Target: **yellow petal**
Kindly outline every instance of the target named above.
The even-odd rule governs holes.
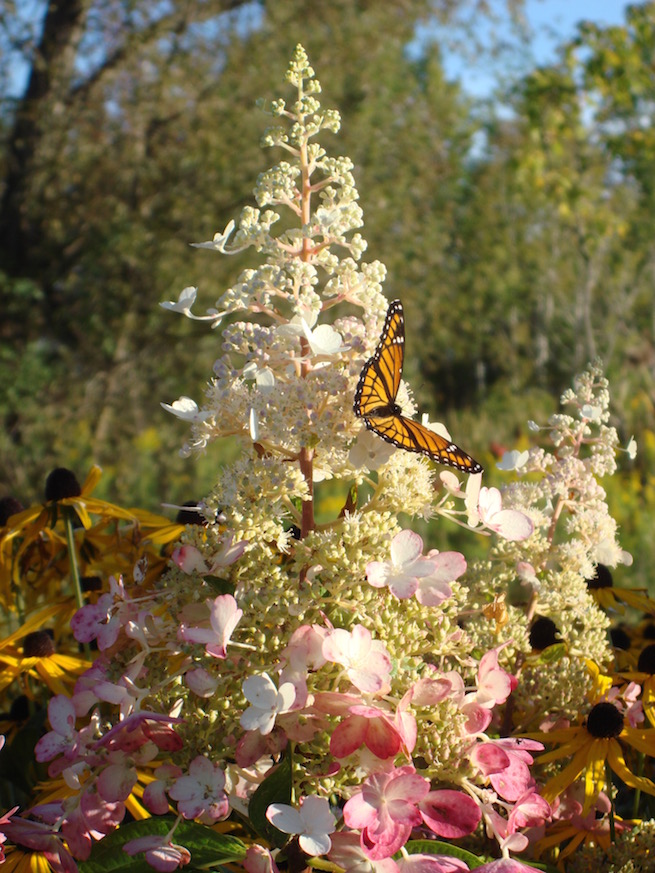
[[[642,752],[650,757],[655,757],[655,729],[639,729],[625,726],[619,737],[638,751]]]
[[[121,519],[129,521],[135,521],[134,515],[131,511],[118,506],[109,502],[91,497],[82,499],[74,498],[79,502],[83,502],[89,512],[103,517]]]
[[[645,777],[638,777],[629,770],[625,762],[619,742],[615,739],[611,739],[608,751],[608,761],[613,771],[629,786],[655,796],[655,784],[649,779]]]
[[[574,754],[582,747],[587,745],[593,740],[585,728],[576,728],[573,736],[570,735],[571,729],[569,729],[568,740],[549,752],[540,755],[535,759],[540,763],[549,763]]]
[[[592,804],[606,785],[606,781],[605,762],[607,757],[610,740],[606,738],[595,739],[592,745],[592,755],[589,757],[585,773],[585,799],[582,814],[584,817],[589,811]]]
[[[587,765],[588,761],[594,759],[594,742],[587,734],[587,742],[579,749],[570,762],[559,774],[549,780],[542,790],[543,797],[550,803],[568,787],[576,781]]]
[[[87,508],[89,500],[85,500],[79,497],[73,497],[71,498],[64,498],[58,502],[60,505],[74,508],[85,530],[87,530],[93,525],[89,514]]]
[[[535,857],[538,858],[547,850],[574,836],[578,832],[576,828],[571,826],[561,828],[557,826],[551,828],[546,836],[538,840],[535,844]]]
[[[581,842],[585,839],[586,835],[584,832],[578,832],[573,838],[569,844],[561,851],[559,858],[563,860],[565,858],[571,854],[578,848]]]
[[[169,523],[165,526],[163,526],[158,530],[151,532],[144,532],[145,538],[154,545],[163,545],[178,540],[185,530],[185,526],[173,523]]]
[[[91,494],[99,482],[102,475],[102,469],[97,465],[93,465],[90,470],[81,488],[82,495],[86,497]]]
[[[553,730],[548,732],[544,731],[536,731],[523,733],[522,736],[532,739],[542,741],[550,745],[554,743],[559,744],[570,741],[583,729],[578,726],[571,727]]]
[[[56,662],[60,665],[62,669],[68,673],[80,673],[84,672],[92,666],[92,662],[82,658],[59,653],[55,656]]]
[[[615,597],[619,600],[638,610],[651,614],[655,614],[655,601],[646,594],[640,593],[636,590],[620,588],[614,588]]]
[[[0,641],[0,649],[4,648],[34,631],[42,629],[46,625],[52,624],[52,619],[70,610],[70,601],[49,605],[35,612],[15,631],[7,637]]]

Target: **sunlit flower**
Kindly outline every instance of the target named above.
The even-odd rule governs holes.
[[[588,589],[596,601],[603,610],[624,612],[623,604],[655,616],[655,601],[642,589],[632,589],[615,585],[610,569],[600,562],[596,567],[594,575],[586,580]]]
[[[186,819],[197,819],[207,824],[211,824],[226,817],[229,811],[228,797],[225,791],[225,774],[222,768],[205,756],[198,756],[189,764],[188,775],[183,775],[176,779],[168,792],[170,797],[177,801],[177,809]]]
[[[429,577],[437,571],[437,562],[429,557],[422,554],[423,546],[423,540],[419,535],[410,530],[405,530],[398,533],[392,540],[390,546],[390,556],[391,560],[387,562],[375,561],[369,563],[366,568],[367,581],[376,588],[388,587],[391,592],[400,599],[411,597],[419,589],[419,580],[424,577]]]
[[[598,796],[587,813],[583,816],[584,791],[582,785],[569,788],[562,796],[553,813],[553,822],[547,826],[544,836],[534,843],[535,857],[539,858],[542,854],[555,846],[561,846],[558,857],[561,862],[574,853],[582,845],[595,845],[607,850],[611,844],[610,821],[609,816],[612,810],[612,805],[608,797],[603,791]],[[614,814],[614,826],[618,834],[631,826]]]
[[[655,757],[655,729],[636,729],[626,724],[626,718],[614,703],[602,700],[593,705],[584,722],[580,725],[540,732],[531,732],[528,736],[548,744],[557,744],[556,748],[538,757],[536,762],[544,764],[567,758],[571,759],[558,774],[552,777],[542,789],[542,796],[551,803],[584,774],[585,795],[583,815],[587,813],[601,792],[606,790],[606,763],[626,785],[655,796],[655,784],[650,779],[634,774],[626,763],[622,746],[626,746],[651,757]]]
[[[343,665],[350,680],[359,690],[369,693],[379,692],[386,686],[391,668],[391,659],[383,643],[373,639],[369,630],[361,625],[355,625],[350,633],[343,628],[335,628],[328,634],[323,642],[322,649],[323,656],[328,660]]]
[[[290,683],[283,683],[278,690],[270,677],[266,674],[248,677],[243,684],[243,692],[250,705],[241,715],[240,723],[245,730],[257,730],[264,735],[270,733],[274,726],[277,715],[288,712],[293,704],[296,695],[294,686]]]
[[[9,685],[12,681],[17,680],[21,689],[32,699],[35,694],[34,682],[45,685],[53,694],[70,694],[77,678],[91,666],[90,662],[78,656],[58,652],[52,634],[45,629],[33,630],[26,632],[26,628],[40,625],[61,611],[56,607],[41,610],[20,628],[0,643],[0,664],[3,668],[0,680],[0,689]],[[22,639],[22,653],[14,641]]]
[[[336,820],[329,808],[329,804],[326,798],[311,795],[302,799],[298,809],[286,804],[274,803],[269,806],[266,812],[266,817],[276,828],[284,833],[299,835],[299,844],[302,850],[311,856],[318,856],[328,853],[331,847],[331,840],[329,835],[333,833],[336,827]]]

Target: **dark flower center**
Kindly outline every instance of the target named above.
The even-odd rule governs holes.
[[[196,508],[198,504],[197,501],[188,501],[183,504],[184,507],[194,507],[188,509],[184,508],[179,510],[176,517],[177,524],[204,526],[205,528],[208,524],[207,519]]]
[[[652,675],[655,674],[655,644],[650,644],[641,651],[639,656],[637,668],[639,672],[647,673]]]
[[[644,639],[655,639],[655,623],[649,621],[642,629],[642,635]]]
[[[553,620],[547,617],[542,616],[535,619],[530,627],[529,636],[529,641],[532,648],[536,650],[542,650],[554,644],[559,641],[559,629]]]
[[[45,498],[47,502],[54,500],[59,500],[67,498],[80,496],[81,492],[81,487],[74,473],[70,470],[66,468],[61,467],[53,470],[47,477],[45,487]]]
[[[23,505],[15,498],[10,496],[6,496],[0,499],[0,527],[4,527],[12,516],[20,512],[24,509]]]
[[[80,579],[82,590],[85,592],[98,591],[102,589],[102,580],[100,576],[93,575],[91,576],[84,576]]]
[[[598,564],[596,568],[594,576],[586,580],[587,586],[590,590],[602,588],[612,587],[613,581],[610,570],[604,564]]]
[[[625,651],[629,650],[631,646],[631,640],[629,635],[624,629],[619,627],[610,629],[610,637],[612,646]]]
[[[25,657],[39,657],[43,658],[55,654],[55,647],[51,632],[47,630],[40,631],[32,632],[26,635],[23,641],[23,652]]]
[[[19,695],[11,704],[9,715],[9,719],[15,721],[20,722],[26,720],[30,714],[30,702],[26,695]]]
[[[623,729],[624,725],[624,717],[618,709],[612,703],[606,702],[602,702],[595,705],[591,710],[588,717],[586,726],[589,734],[596,738],[609,738],[619,736]]]

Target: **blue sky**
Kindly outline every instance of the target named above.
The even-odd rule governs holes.
[[[624,11],[627,4],[624,0],[525,0],[525,16],[533,34],[530,54],[534,62],[545,63],[555,58],[555,49],[558,44],[574,35],[577,22],[586,18],[600,25],[622,24],[624,20]],[[470,58],[464,61],[460,55],[444,51],[443,56],[447,74],[450,78],[461,78],[464,89],[476,97],[486,97],[491,93],[495,81],[488,62],[481,59],[479,64],[472,63]],[[501,35],[510,35],[510,29],[502,24],[509,19],[505,7],[506,0],[491,0],[491,6],[498,11],[499,24],[496,30]],[[12,93],[21,93],[25,85],[26,68],[17,64],[11,86]],[[29,16],[41,7],[43,0],[24,0],[20,13]],[[481,18],[482,27],[487,27],[487,18]],[[508,72],[512,63],[508,56],[507,67]]]
[[[539,65],[555,59],[557,45],[575,35],[577,22],[587,19],[601,25],[624,24],[626,3],[621,0],[525,0],[525,16],[532,32],[531,56]],[[494,78],[487,61],[481,60],[480,64],[471,64],[471,60],[463,61],[458,55],[445,53],[444,62],[448,76],[462,79],[463,88],[476,97],[487,97],[494,86]],[[492,0],[492,7],[500,9],[505,0]],[[502,24],[496,30],[501,34],[505,34]]]

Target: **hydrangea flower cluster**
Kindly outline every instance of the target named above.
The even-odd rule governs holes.
[[[71,870],[114,830],[129,836],[126,813],[152,827],[119,844],[162,872],[188,864],[195,849],[182,835],[186,821],[212,828],[229,818],[243,824],[241,841],[223,837],[223,859],[241,863],[250,872],[302,869],[307,858],[321,858],[331,869],[447,872],[468,869],[465,850],[452,851],[452,841],[466,838],[497,858],[477,868],[484,873],[521,873],[532,868],[510,856],[532,850],[550,822],[581,821],[595,797],[566,805],[561,796],[585,768],[555,792],[539,790],[535,757],[581,711],[584,688],[591,694],[587,709],[601,704],[634,715],[635,683],[627,694],[602,680],[611,661],[606,619],[585,583],[601,564],[625,563],[597,476],[613,472],[617,438],[608,421],[608,386],[594,364],[563,399],[575,414],[554,416],[543,431],[553,449],[509,454],[500,466],[519,475],[504,491],[481,486],[480,477],[437,471],[426,458],[391,446],[365,428],[351,409],[361,367],[376,345],[387,307],[382,263],[361,261],[366,247],[350,160],[330,157],[316,138],[339,129],[338,113],[320,108],[318,82],[300,46],[286,76],[296,96],[271,104],[276,123],[264,136],[264,145],[284,150],[287,158],[258,177],[256,203],[203,247],[228,255],[252,247],[264,262],[244,272],[204,316],[192,313],[198,290],[189,287],[164,307],[222,330],[222,351],[201,404],[185,396],[164,407],[192,426],[184,455],[202,451],[212,440],[237,435],[244,446],[240,458],[223,469],[201,508],[205,523],[189,525],[157,585],[112,580],[110,590],[77,611],[71,626],[78,642],[97,644],[98,656],[69,695],[54,695],[48,709],[50,729],[36,744],[36,757],[62,786],[60,800],[45,799],[25,818],[8,815],[3,833],[25,846],[46,847],[54,870]],[[403,517],[442,517],[491,538],[489,558],[471,566],[459,552],[426,549],[421,536],[399,521]],[[531,632],[539,618],[553,622],[562,638],[546,669]],[[319,523],[316,510],[324,488],[342,495],[339,510]],[[407,416],[416,412],[408,386],[401,384],[397,400]],[[620,734],[643,751],[651,740],[625,731]]]

